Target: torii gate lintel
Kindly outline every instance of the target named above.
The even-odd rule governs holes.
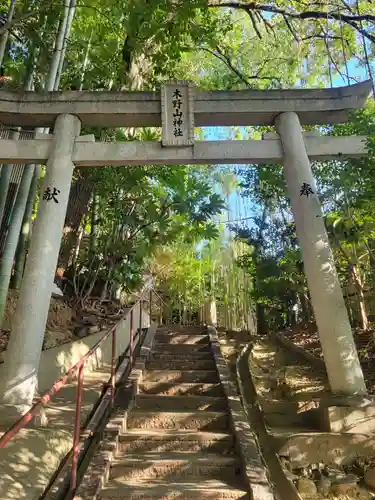
[[[193,101],[194,125],[198,127],[219,126],[231,126],[274,125],[275,119],[280,113],[292,111],[296,112],[302,125],[334,124],[347,121],[351,111],[363,107],[372,89],[371,79],[354,85],[330,89],[249,90],[229,91],[203,91],[196,89],[190,90],[190,97]],[[163,88],[161,92],[119,92],[99,91],[27,92],[12,92],[0,90],[0,123],[6,126],[20,126],[25,128],[44,127],[53,127],[58,114],[72,114],[78,116],[83,126],[98,127],[162,127],[162,110]],[[172,82],[183,88],[186,83]]]

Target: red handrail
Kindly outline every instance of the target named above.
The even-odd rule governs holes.
[[[114,328],[112,335],[112,342],[111,363],[111,404],[112,408],[114,407],[115,397],[115,387],[116,365],[116,328]],[[133,309],[131,309],[130,313],[132,316],[133,312]]]
[[[74,429],[72,463],[70,491],[74,492],[77,485],[77,474],[80,434],[81,434],[81,411],[83,390],[84,370],[85,363],[88,359],[112,333],[111,372],[110,380],[111,394],[111,405],[114,406],[115,394],[116,362],[116,330],[118,326],[126,317],[125,315],[115,326],[108,330],[98,342],[72,367],[59,379],[52,385],[51,389],[44,394],[33,406],[0,437],[0,449],[4,448],[9,441],[22,429],[25,427],[38,412],[42,406],[51,400],[51,399],[67,382],[78,370],[78,376],[76,402],[75,424]],[[131,367],[133,362],[134,348],[133,319],[134,309],[139,302],[141,316],[142,301],[137,302],[130,310],[130,352],[129,361]],[[152,295],[152,290],[150,290],[150,299]]]
[[[134,344],[134,339],[133,322],[134,324],[133,317],[133,310],[131,310],[130,315],[130,359],[130,365],[132,368],[133,362]]]
[[[84,364],[82,364],[79,369],[78,376],[77,392],[76,401],[76,407],[75,422],[73,442],[73,453],[72,458],[71,479],[70,488],[72,492],[76,489],[77,481],[78,456],[79,450],[79,444],[81,427],[80,423],[81,411],[81,407],[83,392],[84,368]]]

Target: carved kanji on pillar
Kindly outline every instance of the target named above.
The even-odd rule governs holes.
[[[161,92],[162,128],[162,146],[179,146],[184,147],[193,145],[194,141],[194,121],[193,94],[191,85],[186,81],[171,81],[163,84]]]

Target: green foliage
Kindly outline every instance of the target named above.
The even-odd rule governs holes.
[[[345,292],[351,293],[355,297],[347,302],[354,323],[362,323],[359,303],[364,300],[361,296],[365,290],[374,290],[375,282],[375,231],[374,212],[375,124],[375,107],[372,99],[363,110],[353,113],[348,123],[321,128],[321,132],[330,135],[367,135],[368,156],[360,159],[340,159],[313,163],[313,169],[317,182],[319,196],[324,209],[324,218],[340,279]],[[258,209],[258,213],[254,215],[251,228],[236,226],[232,228],[240,240],[247,243],[248,251],[242,256],[240,263],[251,276],[255,285],[252,295],[255,301],[265,307],[269,322],[275,322],[280,327],[289,321],[288,314],[294,304],[301,304],[303,297],[308,298],[307,284],[303,272],[303,266],[281,166],[276,165],[261,167],[252,166],[239,170],[240,184],[243,190],[243,195],[251,199]]]
[[[351,6],[343,2],[333,8],[330,3],[321,2],[312,8],[296,0],[278,0],[277,5],[253,2],[232,2],[233,9],[219,6],[223,2],[203,0],[82,0],[78,5],[67,48],[62,84],[68,87],[72,85],[79,88],[83,77],[84,89],[103,89],[132,85],[135,79],[145,88],[151,88],[164,78],[189,78],[204,88],[232,89],[249,87],[262,88],[301,85],[326,85],[337,73],[346,74],[345,62],[354,56],[363,67],[364,63],[359,29],[369,41],[373,35],[373,8],[364,0],[358,1],[356,7],[365,19],[357,20]],[[11,27],[10,48],[6,64],[6,72],[21,82],[30,53],[36,60],[36,87],[42,85],[49,63],[63,3],[59,0],[40,0],[36,2],[17,0],[15,16]],[[1,2],[0,11],[1,19],[6,19],[7,3]],[[82,69],[87,55],[87,61],[82,76]],[[307,9],[311,15],[303,17]]]
[[[129,279],[141,274],[147,259],[158,249],[177,240],[184,243],[201,239],[211,239],[218,236],[217,229],[209,219],[221,211],[224,205],[222,199],[210,189],[207,179],[202,178],[205,168],[172,166],[168,168],[156,166],[140,167],[133,167],[97,169],[91,174],[96,186],[96,194],[99,198],[98,220],[96,227],[96,251],[93,263],[89,251],[81,257],[80,264],[82,272],[88,272],[89,268],[95,269],[94,277],[104,280],[108,279],[109,269],[111,282],[127,286]]]
[[[77,7],[65,54],[60,88],[96,90],[157,89],[166,78],[188,79],[204,90],[326,86],[337,74],[346,74],[346,62],[353,57],[364,67],[368,62],[363,56],[362,35],[372,44],[374,7],[365,0],[359,0],[355,8],[346,1],[336,5],[323,1],[311,5],[295,0],[271,2],[232,2],[230,8],[215,0],[81,0]],[[213,219],[226,208],[215,190],[217,183],[221,184],[223,196],[229,196],[237,181],[220,168],[204,166],[184,167],[151,166],[144,167],[104,168],[89,172],[99,198],[98,221],[94,229],[86,218],[81,227],[97,241],[95,255],[84,245],[73,265],[83,292],[97,280],[131,288],[139,284],[146,269],[162,252],[169,256],[170,275],[159,279],[179,301],[182,296],[198,305],[214,293],[219,302],[237,311],[247,302],[249,289],[254,298],[285,321],[285,311],[298,295],[308,295],[281,168],[278,164],[264,167],[247,166],[239,171],[239,186],[256,207],[250,230],[241,226],[232,228],[238,236],[236,242],[230,239]],[[326,220],[343,283],[347,281],[349,261],[358,264],[367,284],[375,276],[374,241],[372,218],[374,212],[375,118],[374,105],[370,104],[365,110],[354,114],[349,123],[323,129],[324,133],[336,135],[368,134],[369,157],[365,159],[327,162],[314,165],[321,199],[326,215]],[[4,70],[17,88],[21,88],[30,67],[34,66],[34,80],[36,91],[44,88],[65,3],[60,0],[17,0],[15,16],[12,22]],[[104,130],[94,129],[82,133],[94,133],[98,140],[114,141],[135,140],[160,140],[160,132],[154,129],[139,130],[127,129]],[[245,130],[236,128],[232,137],[258,136],[269,127]],[[0,33],[7,14],[8,2],[0,4]],[[235,296],[234,289],[245,291],[241,307]],[[197,135],[204,138],[204,131],[198,129]],[[372,62],[373,51],[371,46],[368,51]]]

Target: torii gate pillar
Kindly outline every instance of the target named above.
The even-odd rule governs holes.
[[[304,265],[325,362],[332,393],[347,395],[366,394],[366,388],[356,349],[340,284],[336,270],[334,260],[324,222],[315,182],[306,150],[299,119],[297,114],[293,112],[284,112],[277,117],[275,124],[281,139],[284,155],[284,172],[295,221],[297,234],[303,257]]]
[[[80,132],[80,119],[73,115],[63,114],[57,117],[42,191],[42,196],[34,228],[19,297],[16,309],[0,384],[0,393],[4,407],[2,409],[2,423],[9,417],[14,419],[14,413],[21,415],[31,407],[35,393],[39,363],[42,349],[51,295],[51,286],[55,273],[68,201],[74,165],[72,159],[75,141]]]

